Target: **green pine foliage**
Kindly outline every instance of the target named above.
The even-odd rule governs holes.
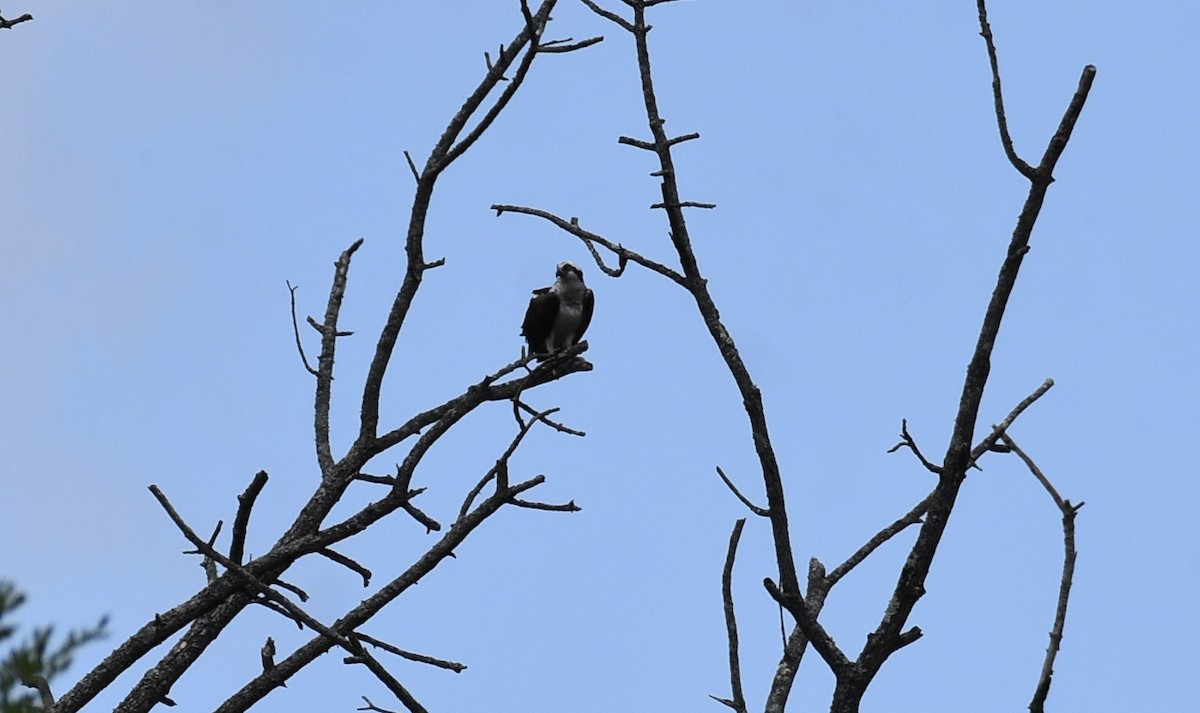
[[[56,645],[52,644],[54,625],[35,627],[26,638],[18,643],[7,642],[18,630],[11,622],[11,614],[26,602],[26,596],[10,581],[0,579],[0,645],[6,649],[0,660],[0,713],[35,713],[41,710],[39,693],[24,684],[39,675],[50,682],[69,667],[76,651],[82,646],[107,634],[107,616],[101,618],[94,627],[73,629]]]

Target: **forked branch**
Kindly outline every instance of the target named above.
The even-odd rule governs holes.
[[[968,366],[949,446],[941,467],[939,481],[932,494],[927,513],[916,540],[903,567],[886,612],[858,658],[856,676],[838,680],[832,710],[836,713],[851,713],[858,710],[859,702],[879,669],[889,656],[908,641],[909,632],[904,631],[909,615],[925,591],[924,584],[967,471],[974,463],[972,443],[982,397],[990,373],[991,357],[1004,315],[1048,188],[1053,180],[1053,170],[1066,145],[1085,102],[1096,68],[1085,66],[1079,85],[1037,168],[1028,176],[1031,186],[1013,233],[985,314],[977,343]],[[997,102],[997,122],[1005,123],[1002,104]],[[986,22],[983,0],[979,0],[982,21]],[[1041,393],[1050,386],[1044,383]],[[990,28],[983,28],[990,36]]]
[[[764,581],[769,593],[796,618],[797,629],[785,644],[785,660],[790,672],[777,676],[768,701],[768,710],[782,710],[792,680],[796,664],[806,642],[811,642],[838,678],[832,710],[838,713],[853,713],[880,667],[892,653],[920,638],[920,630],[906,624],[914,606],[924,594],[924,583],[967,471],[982,453],[994,447],[1013,420],[1051,386],[1050,381],[1024,401],[973,450],[972,442],[1000,326],[1056,164],[1070,138],[1095,74],[1095,67],[1085,66],[1078,88],[1036,168],[1017,157],[1005,118],[996,51],[983,0],[978,0],[981,26],[992,71],[997,120],[1006,156],[1032,184],[1003,260],[967,371],[949,445],[940,465],[925,458],[903,422],[900,446],[910,448],[927,470],[939,476],[933,491],[914,508],[881,531],[827,577],[815,561],[807,598],[799,591],[790,539],[781,475],[770,439],[761,395],[719,315],[693,253],[684,208],[710,205],[680,199],[671,149],[694,135],[668,136],[658,107],[649,58],[647,8],[660,3],[655,0],[622,0],[633,12],[630,20],[589,0],[582,0],[589,9],[630,33],[634,40],[650,139],[620,138],[621,142],[655,154],[659,164],[652,175],[659,178],[662,200],[653,206],[664,210],[680,266],[678,270],[630,254],[629,260],[656,271],[689,291],[742,396],[762,469],[780,582]],[[816,618],[828,589],[880,546],[911,525],[921,525],[882,620],[855,661],[848,659]],[[594,234],[579,228],[577,220],[567,220],[536,209],[494,205],[498,212],[519,212],[543,218],[590,245],[599,244],[615,252],[621,246],[606,245]]]
[[[467,388],[462,394],[415,416],[380,436],[378,432],[381,387],[401,330],[424,273],[444,263],[424,258],[425,223],[437,178],[484,134],[524,82],[535,55],[579,49],[600,40],[540,42],[556,0],[543,0],[534,7],[522,2],[520,30],[501,52],[449,123],[421,169],[405,154],[417,184],[405,238],[403,278],[380,332],[363,386],[357,438],[340,458],[334,458],[330,440],[334,364],[338,340],[350,334],[338,327],[351,260],[362,241],[355,241],[337,260],[323,320],[307,319],[320,335],[321,349],[314,365],[306,361],[295,309],[295,288],[288,284],[293,310],[293,329],[305,368],[316,376],[313,417],[316,450],[321,479],[289,528],[268,551],[244,563],[250,513],[267,476],[262,472],[240,498],[229,555],[222,555],[211,543],[190,537],[213,571],[211,581],[186,602],[155,615],[57,701],[53,713],[75,713],[144,657],[184,630],[177,643],[145,670],[138,682],[117,706],[126,713],[143,713],[166,700],[171,687],[248,605],[261,602],[320,633],[307,646],[276,663],[272,646],[262,649],[263,672],[219,709],[242,712],[332,646],[342,646],[379,676],[371,658],[351,636],[356,628],[434,569],[485,519],[505,505],[538,506],[519,497],[544,479],[540,476],[512,485],[506,483],[446,531],[436,543],[405,570],[329,627],[303,613],[277,586],[299,593],[303,590],[281,578],[298,559],[315,553],[360,575],[366,585],[371,577],[370,569],[330,548],[400,509],[433,531],[441,526],[414,506],[411,499],[424,489],[410,487],[414,473],[427,451],[447,430],[487,402],[509,400],[540,385],[592,367],[578,358],[513,376],[523,363],[512,363]],[[389,485],[386,494],[332,525],[325,521],[351,484]],[[362,473],[369,460],[408,439],[414,439],[394,478],[375,477]],[[177,516],[173,518],[186,534],[194,535]],[[27,18],[0,23],[10,26]]]

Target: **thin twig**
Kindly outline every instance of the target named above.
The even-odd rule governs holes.
[[[536,501],[530,501],[517,498],[513,498],[510,502],[516,506],[529,509],[557,512],[578,512],[582,509],[572,500],[566,503],[558,504],[547,503]]]
[[[908,447],[914,454],[926,469],[935,474],[942,474],[942,468],[927,460],[920,450],[915,441],[908,431],[906,419],[902,419],[902,424],[901,441],[887,451],[889,453],[893,453],[903,447]]]
[[[275,585],[292,592],[303,602],[307,602],[309,598],[307,592],[300,587],[279,578],[275,578],[274,583]]]
[[[346,658],[344,662],[350,664],[363,664],[374,674],[411,713],[428,713],[427,709],[423,707],[407,689],[393,676],[365,649],[360,645],[357,652]]]
[[[354,636],[358,639],[408,660],[426,664],[460,673],[469,667],[464,664],[404,650],[357,631]]]
[[[1064,561],[1055,616],[1043,664],[1033,698],[1029,706],[1030,713],[1043,713],[1052,680],[1054,663],[1061,646],[1076,561],[1075,528],[1074,522],[1077,512],[1085,503],[1072,504],[1069,500],[1063,499],[1035,462],[1015,442],[1006,432],[1001,437],[1005,444],[1023,461],[1050,496],[1061,513],[1064,539]]]
[[[991,29],[987,19],[985,0],[977,0],[981,35],[985,40],[993,79],[992,83],[996,116],[1003,148],[1010,162],[1022,175],[1031,180],[1036,177],[1036,170],[1016,154],[1009,131],[1005,114],[997,54]]]
[[[731,335],[724,325],[695,256],[679,189],[670,140],[666,133],[653,82],[648,36],[650,27],[646,20],[646,3],[631,3],[637,63],[647,124],[652,136],[661,179],[660,190],[669,228],[669,235],[679,260],[681,275],[676,281],[690,293],[714,342],[738,388],[751,429],[752,440],[761,466],[781,591],[790,598],[799,598],[799,584],[791,544],[782,474],[770,437],[761,390],[755,385]],[[830,647],[825,645],[822,656],[831,654]]]
[[[681,201],[670,206],[673,208],[690,208],[713,209],[717,207],[715,203],[691,201]],[[650,205],[650,209],[663,209],[669,206],[665,203],[654,203]]]
[[[762,517],[769,517],[770,513],[768,509],[754,504],[749,499],[745,497],[731,480],[727,476],[723,471],[720,466],[716,466],[716,472],[727,486],[742,503],[755,514]]]
[[[828,588],[832,586],[879,547],[896,535],[911,525],[920,523],[933,497],[931,493],[904,515],[877,533],[844,562],[827,575],[826,580]]]
[[[268,586],[240,565],[221,554],[202,540],[186,523],[171,504],[163,492],[155,485],[150,485],[149,489],[185,537],[207,556],[219,562],[228,570],[246,582],[260,594],[272,602],[286,609],[289,616],[296,621],[301,622],[351,653],[355,651],[355,645],[343,635],[326,626],[309,615],[285,596]]]
[[[592,12],[616,24],[631,33],[635,32],[634,26],[622,17],[601,7],[591,0],[581,0]]]
[[[992,431],[977,445],[972,450],[970,463],[972,464],[987,451],[992,450],[997,441],[1026,409],[1040,398],[1054,385],[1053,379],[1047,379],[1037,389],[1015,406],[1001,423],[993,427]]]
[[[722,597],[727,633],[731,693],[732,700],[717,699],[739,713],[746,713],[747,710],[743,692],[738,649],[738,632],[732,590],[733,569],[738,545],[745,523],[745,518],[741,518],[736,521],[730,536],[722,577]]]
[[[295,341],[297,349],[306,370],[314,376],[318,376],[319,372],[311,366],[307,359],[303,346],[298,325],[295,293],[299,286],[293,286],[290,281],[284,281],[289,290],[291,309],[291,315],[293,324]],[[310,319],[310,324],[316,324]]]
[[[357,627],[369,620],[385,606],[413,586],[448,557],[452,557],[455,549],[484,521],[515,497],[543,483],[545,477],[537,476],[488,497],[451,528],[404,572],[339,618],[337,627],[348,635]],[[246,710],[277,686],[331,648],[332,642],[324,636],[317,636],[278,663],[272,673],[258,675],[218,707],[214,713],[233,713]]]
[[[508,489],[507,470],[509,460],[533,425],[541,418],[560,410],[557,408],[553,408],[537,413],[533,419],[523,425],[514,437],[505,451],[492,467],[468,494],[459,511],[458,520],[463,520],[471,510],[472,503],[486,485],[494,478],[497,482],[497,492]]]
[[[852,668],[853,664],[840,649],[827,630],[819,622],[800,595],[784,593],[770,578],[765,578],[763,583],[769,595],[792,615],[809,641],[836,676],[841,679]]]
[[[623,263],[627,261],[631,261],[663,276],[682,286],[688,286],[686,278],[676,271],[662,264],[652,260],[594,233],[580,227],[576,218],[567,220],[541,209],[505,204],[492,204],[491,209],[496,211],[498,217],[506,212],[523,214],[538,217],[548,221],[563,230],[577,237],[587,245],[593,243],[601,245],[616,255],[622,264],[616,271],[606,267],[593,250],[593,254],[602,270],[611,275],[619,275],[623,270]]]
[[[543,416],[537,419],[546,425],[562,433],[582,437],[587,436],[584,431],[573,429],[553,420]],[[514,398],[514,410],[518,408],[536,417],[539,412],[535,409],[522,401],[518,398]],[[517,422],[523,426],[523,423],[518,415]]]
[[[404,150],[403,153],[411,173],[415,181],[419,184],[421,180],[421,176],[408,150]],[[489,69],[491,68],[489,63]]]
[[[424,487],[414,490],[410,490],[407,495],[402,501],[400,507],[415,520],[426,528],[426,532],[440,531],[441,527],[440,523],[415,506],[412,502],[412,498],[419,493],[424,491]]]
[[[372,576],[371,571],[356,561],[329,548],[321,548],[317,553],[359,574],[362,578],[364,587],[368,587]]]
[[[911,631],[901,633],[917,602],[925,594],[925,583],[967,471],[978,457],[971,445],[991,367],[991,359],[1003,319],[1048,189],[1053,180],[1053,170],[1067,144],[1085,103],[1095,74],[1095,67],[1088,65],[1084,69],[1077,89],[1037,168],[1029,178],[1031,185],[1011,238],[983,319],[978,339],[967,368],[949,445],[927,514],[903,567],[888,605],[878,627],[871,633],[856,663],[856,676],[838,680],[831,709],[856,710],[867,688],[891,653],[912,640]]]
[[[206,580],[210,585],[218,579],[218,574],[214,560],[199,549],[184,551],[184,554],[203,554],[201,566],[204,570],[206,575]],[[219,535],[223,526],[223,521],[218,520],[213,532],[207,543],[210,548],[214,546],[215,542]]]
[[[423,254],[424,230],[436,179],[469,144],[464,141],[477,139],[498,112],[497,93],[504,72],[535,53],[538,41],[522,23],[517,39],[447,126],[424,169],[413,173],[417,181],[405,237],[406,263],[396,272],[405,278],[379,337],[363,391],[359,436],[338,461],[323,459],[321,413],[328,424],[328,401],[319,392],[314,416],[322,480],[291,526],[266,553],[251,560],[243,567],[263,582],[271,583],[300,557],[333,545],[401,508],[412,492],[406,484],[426,451],[448,428],[487,401],[505,401],[524,388],[531,388],[592,367],[582,360],[536,369],[532,375],[505,383],[483,385],[411,419],[393,432],[377,438],[380,389],[400,331],[423,272],[440,263],[427,261]],[[118,707],[130,713],[145,713],[158,704],[181,676],[244,609],[257,600],[245,581],[228,571],[181,604],[154,616],[62,696],[57,706],[64,711],[79,711],[122,674],[187,626],[192,628],[150,668]],[[374,457],[408,437],[434,433],[434,437],[418,441],[402,466],[397,488],[337,524],[327,527],[325,522],[359,471]],[[371,616],[428,572],[483,520],[511,498],[543,481],[538,478],[508,488],[500,499],[487,499],[398,578],[346,617]],[[304,653],[293,655],[221,706],[223,711],[242,711],[313,660]],[[323,324],[311,319],[323,341],[348,335],[327,318]],[[539,36],[556,2],[543,0],[535,12]],[[324,636],[317,636],[316,649],[332,646]],[[321,363],[314,358],[320,383]],[[333,382],[331,365],[326,380]]]
[[[579,50],[596,44],[604,40],[603,36],[593,36],[593,37],[578,41],[572,41],[571,39],[561,40],[557,40],[541,43],[536,50],[541,53],[566,53]]]
[[[614,278],[622,276],[628,264],[629,257],[625,252],[621,252],[618,256],[618,265],[615,269],[607,266],[592,240],[584,239],[582,241],[588,250],[597,266],[607,275]],[[618,249],[624,251],[623,247],[618,244]]]
[[[405,239],[406,266],[403,279],[379,336],[363,388],[358,444],[365,446],[375,440],[379,423],[381,389],[401,331],[428,266],[424,258],[425,225],[436,181],[447,168],[479,139],[511,99],[523,81],[535,56],[538,39],[550,17],[556,0],[544,0],[534,14],[534,29],[524,20],[520,30],[456,113],[450,120],[419,174]],[[504,74],[520,58],[520,64],[516,76],[508,83],[489,109],[483,110],[484,103],[503,80]],[[322,502],[316,515],[322,515],[332,507],[336,499]],[[473,129],[467,131],[467,126],[480,111],[484,111]]]
[[[527,43],[528,49],[517,64],[516,72],[492,105],[466,135],[448,148],[438,162],[442,168],[454,161],[479,139],[507,105],[522,84],[540,48],[540,38],[550,18],[550,12],[553,2],[543,2],[536,13],[526,13],[526,27],[508,47],[518,48]],[[462,127],[480,105],[476,104],[464,115],[464,111],[474,103],[475,94],[464,105],[458,116],[463,116]],[[496,70],[502,72],[507,66],[498,59]],[[528,10],[527,4],[522,0],[523,14]],[[515,59],[517,48],[507,53]]]
[[[380,707],[375,704],[366,696],[361,696],[366,705],[355,710],[362,711],[371,711],[375,713],[397,713],[391,710]]]

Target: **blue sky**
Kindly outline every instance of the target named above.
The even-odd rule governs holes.
[[[357,417],[355,390],[403,267],[402,239],[413,185],[402,151],[422,159],[484,69],[482,53],[511,38],[520,22],[517,3],[446,1],[421,5],[117,3],[5,5],[6,17],[32,11],[37,19],[0,34],[0,301],[7,315],[0,423],[0,571],[31,595],[23,621],[82,625],[112,614],[112,645],[201,586],[204,575],[145,486],[156,482],[199,531],[233,518],[237,496],[259,468],[272,474],[252,521],[250,552],[267,549],[317,481],[311,434],[311,380],[295,356],[284,280],[298,284],[301,313],[320,315],[336,255],[361,236],[341,325],[357,333],[340,347],[334,433],[344,449]],[[633,267],[618,281],[600,275],[579,243],[528,217],[494,217],[488,206],[499,201],[549,209],[656,259],[671,260],[648,153],[616,144],[617,135],[646,136],[630,41],[609,23],[564,0],[548,35],[607,38],[585,52],[541,58],[507,113],[438,185],[425,252],[448,263],[427,276],[385,387],[385,423],[439,403],[518,355],[520,318],[531,288],[550,283],[557,261],[579,262],[598,297],[588,357],[597,367],[532,395],[588,438],[535,431],[513,462],[514,475],[547,474],[542,499],[579,502],[582,513],[503,512],[366,630],[397,645],[469,664],[459,675],[396,661],[391,670],[432,710],[724,710],[706,695],[728,695],[719,577],[730,527],[745,511],[713,474],[718,465],[761,501],[741,400],[684,292]],[[889,454],[903,418],[930,457],[944,453],[968,356],[1028,183],[1007,164],[996,134],[987,61],[972,1],[905,5],[682,2],[654,10],[651,40],[661,109],[672,132],[702,134],[676,151],[684,198],[719,204],[690,218],[695,248],[726,322],[761,389],[786,482],[798,561],[816,555],[832,567],[926,493],[930,476],[907,454]],[[1050,376],[1057,384],[1011,431],[1080,511],[1076,584],[1050,701],[1057,710],[1184,710],[1196,701],[1199,472],[1189,452],[1196,401],[1199,243],[1195,5],[1065,2],[999,4],[991,8],[1016,150],[1036,164],[1086,64],[1098,66],[1096,84],[1051,188],[995,352],[979,433]],[[1047,641],[1062,562],[1058,511],[1016,459],[990,455],[968,480],[913,622],[926,636],[891,659],[865,700],[865,710],[1007,712],[1028,705]],[[444,521],[513,435],[512,416],[500,405],[477,414],[435,449],[417,478],[427,510]],[[267,610],[250,612],[171,693],[185,711],[210,709],[253,674],[266,635],[287,651],[308,637]],[[758,584],[774,570],[766,523],[748,522],[736,571],[746,697],[758,709],[777,658],[778,613]],[[835,588],[822,618],[845,650],[856,652],[885,604],[912,535],[900,537]],[[327,655],[256,710],[353,710],[363,696],[399,709],[376,681]],[[433,540],[399,517],[346,547],[385,582]],[[329,621],[367,595],[353,575],[323,563],[301,563],[289,577],[314,595],[306,609]],[[833,677],[810,655],[792,699],[797,710],[826,708]],[[106,653],[96,645],[81,654],[75,676]],[[109,691],[91,706],[110,709],[120,697]]]

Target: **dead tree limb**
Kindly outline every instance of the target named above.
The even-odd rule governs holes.
[[[544,476],[537,476],[501,491],[495,492],[483,500],[469,513],[455,522],[438,542],[404,572],[344,615],[330,628],[344,635],[349,635],[402,593],[415,584],[442,561],[450,556],[472,531],[514,497],[544,482]],[[276,664],[275,668],[255,677],[216,709],[216,713],[236,713],[247,710],[271,691],[332,647],[332,643],[324,636],[316,636]]]
[[[1076,561],[1075,528],[1075,517],[1083,502],[1073,504],[1062,497],[1030,456],[1018,446],[1008,433],[1000,436],[1006,446],[1022,460],[1050,496],[1061,514],[1064,542],[1064,559],[1055,615],[1043,664],[1029,709],[1031,713],[1043,713],[1052,680],[1054,663],[1061,646]]]
[[[32,20],[33,16],[29,13],[25,13],[18,17],[10,20],[0,16],[0,29],[10,29],[14,26],[21,23]]]
[[[267,594],[262,587],[287,586],[280,577],[300,558],[316,554],[358,572],[366,581],[371,571],[329,549],[395,512],[404,511],[434,531],[441,526],[412,505],[411,499],[423,489],[411,489],[412,476],[431,447],[453,426],[485,404],[511,401],[516,395],[592,367],[582,359],[545,365],[520,376],[512,375],[524,362],[512,362],[450,399],[380,433],[380,399],[382,382],[424,272],[444,262],[426,260],[424,253],[425,223],[438,176],[480,139],[522,85],[542,47],[541,39],[556,0],[542,0],[534,9],[524,4],[519,32],[503,49],[443,132],[420,171],[410,162],[417,184],[406,232],[404,275],[381,331],[362,388],[358,436],[341,457],[334,457],[329,434],[337,341],[351,334],[338,326],[351,260],[363,242],[355,241],[337,260],[323,321],[308,320],[321,336],[321,351],[315,367],[314,431],[321,481],[286,531],[268,551],[243,564],[246,528],[260,485],[243,493],[228,557],[207,543],[196,548],[210,561],[223,563],[226,568],[183,604],[154,616],[56,702],[52,713],[75,713],[160,644],[184,630],[182,638],[144,673],[118,706],[125,713],[144,713],[166,699],[171,687],[250,603],[263,602],[324,633],[315,642],[271,666],[221,708],[242,709],[280,685],[313,659],[304,652],[348,643],[356,654],[353,630],[427,574],[488,517],[504,505],[516,504],[521,494],[542,482],[542,476],[500,488],[453,525],[428,551],[378,591],[328,627],[295,613],[282,593]],[[325,522],[350,485],[358,482],[369,460],[412,438],[387,493],[334,523]],[[551,55],[593,44],[586,40],[573,47],[557,43]]]
[[[633,36],[649,138],[620,137],[619,142],[655,154],[658,165],[651,175],[660,178],[661,201],[652,206],[665,211],[679,269],[648,260],[579,227],[575,219],[567,220],[538,209],[506,205],[492,206],[498,213],[515,212],[543,218],[590,245],[601,245],[617,255],[666,277],[689,292],[742,397],[764,481],[779,583],[768,578],[763,582],[769,594],[793,615],[797,625],[785,643],[784,655],[768,696],[767,711],[782,712],[803,651],[810,642],[833,671],[837,680],[831,710],[835,713],[856,713],[862,696],[889,655],[920,638],[920,629],[908,626],[909,615],[925,591],[924,584],[966,474],[980,454],[994,448],[1013,418],[1048,389],[1050,381],[1027,399],[980,444],[978,454],[971,448],[982,396],[990,371],[990,361],[1000,326],[1055,167],[1064,150],[1085,103],[1096,69],[1085,66],[1077,89],[1037,167],[1031,167],[1017,157],[1007,127],[994,42],[982,0],[978,0],[981,27],[993,73],[996,114],[1004,149],[1015,167],[1032,183],[1000,269],[967,371],[955,417],[952,436],[941,464],[925,458],[903,424],[901,447],[910,447],[925,468],[939,477],[932,491],[913,509],[873,537],[828,577],[817,560],[811,561],[807,595],[802,593],[797,579],[781,474],[769,436],[763,399],[737,349],[734,340],[721,321],[694,254],[684,209],[712,205],[681,198],[671,149],[698,136],[690,133],[673,137],[667,134],[654,87],[647,36],[646,10],[662,0],[623,0],[633,17],[607,10],[591,0],[582,0],[589,9]],[[816,619],[830,587],[878,547],[908,527],[920,524],[919,529],[883,617],[857,658],[851,659]]]
[[[730,537],[724,568],[722,574],[722,595],[728,645],[731,699],[724,699],[712,696],[716,700],[726,705],[737,713],[748,713],[743,691],[740,666],[738,633],[734,603],[732,593],[733,572],[738,544],[745,524],[745,518],[741,518],[736,521]]]
[[[916,603],[925,592],[924,583],[968,469],[972,464],[972,442],[982,397],[989,376],[991,355],[1024,257],[1028,252],[1032,232],[1053,177],[1053,170],[1065,148],[1084,105],[1095,74],[1095,68],[1090,65],[1084,68],[1078,88],[1069,103],[1058,129],[1049,142],[1041,161],[1030,177],[1031,187],[1018,219],[985,314],[976,347],[969,363],[951,438],[938,483],[933,492],[926,517],[901,572],[886,613],[876,630],[868,635],[867,643],[849,674],[838,678],[831,709],[832,713],[855,713],[867,688],[887,658],[906,643],[903,630]],[[1001,102],[997,102],[997,121],[1006,123]],[[986,22],[983,0],[979,0],[981,22]]]
[[[268,480],[268,474],[264,471],[258,471],[245,491],[238,496],[239,506],[235,517],[232,531],[229,558],[238,564],[242,563],[245,544],[251,511],[258,496],[261,492]]]

